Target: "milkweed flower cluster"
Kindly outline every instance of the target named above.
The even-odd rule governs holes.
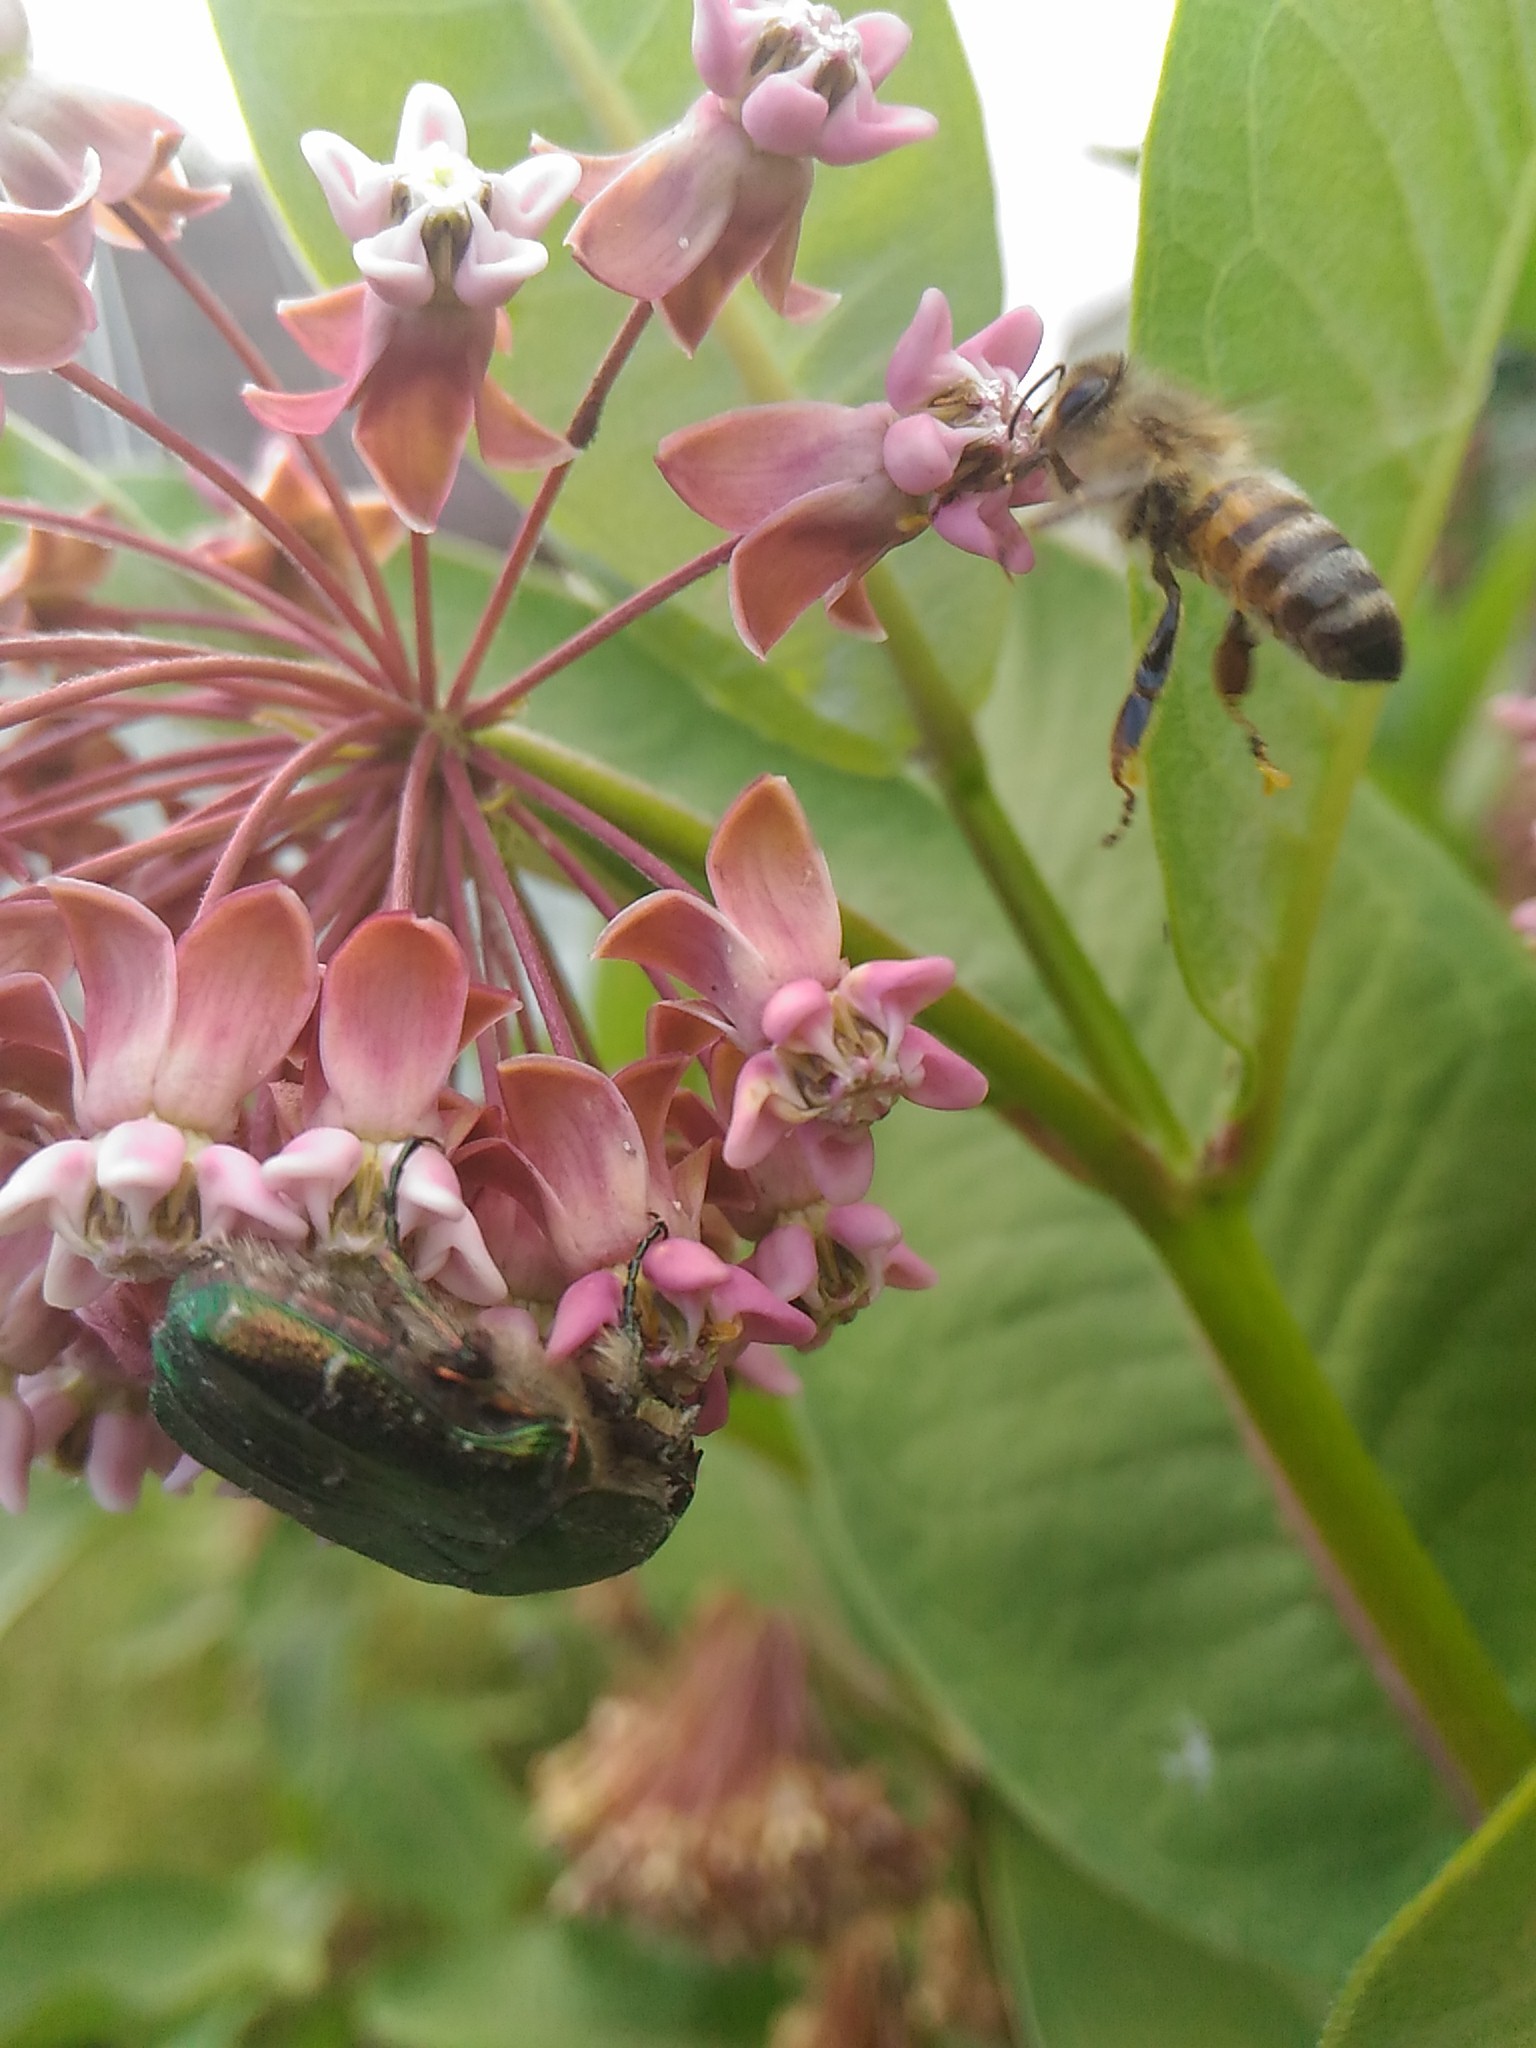
[[[898,1102],[958,1110],[983,1099],[982,1075],[914,1020],[953,980],[945,958],[848,961],[828,863],[788,782],[765,776],[728,808],[706,852],[707,895],[508,725],[528,692],[659,602],[743,550],[790,598],[737,597],[754,646],[817,594],[875,629],[857,578],[915,522],[1016,569],[1028,555],[1008,516],[1036,317],[1011,314],[956,351],[936,293],[893,356],[887,400],[830,437],[832,523],[874,519],[881,546],[836,550],[822,583],[770,566],[811,547],[817,525],[802,454],[730,503],[778,534],[721,543],[505,678],[482,675],[565,479],[653,304],[690,343],[748,270],[786,314],[807,308],[789,274],[812,162],[853,163],[927,134],[929,117],[875,100],[907,37],[892,16],[697,0],[694,52],[708,92],[679,128],[605,172],[547,147],[506,172],[477,169],[457,105],[440,86],[414,87],[388,164],[323,131],[304,142],[361,279],[284,311],[331,388],[287,393],[204,287],[193,294],[247,369],[246,403],[276,438],[244,478],[72,360],[55,373],[163,443],[212,509],[211,522],[174,542],[115,513],[0,502],[27,538],[0,570],[0,870],[0,1502],[17,1509],[40,1456],[83,1470],[104,1504],[129,1505],[147,1472],[192,1474],[148,1409],[170,1289],[245,1245],[331,1267],[371,1260],[395,1287],[427,1291],[442,1327],[488,1345],[511,1377],[489,1399],[535,1384],[579,1389],[584,1414],[639,1402],[687,1439],[720,1426],[734,1380],[786,1394],[800,1384],[784,1353],[808,1353],[888,1288],[927,1287],[935,1277],[871,1194],[875,1127]],[[624,207],[698,231],[692,270],[604,280],[637,300],[564,435],[533,422],[492,376],[510,300],[549,260],[539,236],[571,197],[586,198],[571,245],[603,277]],[[106,194],[155,260],[191,283],[166,229],[205,200],[177,181],[160,117],[118,118],[137,154],[82,141],[77,101],[13,101],[4,115],[68,137],[53,195],[69,279],[88,298],[87,203]],[[482,457],[540,473],[539,490],[454,672],[440,671],[429,541],[475,427]],[[644,1057],[605,1071],[525,870],[554,874],[603,920],[598,958],[634,963],[653,987]],[[670,481],[716,514],[730,437],[784,430],[773,407],[760,430],[707,422],[662,449]],[[381,496],[345,491],[316,437],[345,413]],[[403,620],[380,564],[409,542],[409,617]],[[178,596],[144,601],[141,563],[175,572]],[[84,312],[36,360],[79,342]]]

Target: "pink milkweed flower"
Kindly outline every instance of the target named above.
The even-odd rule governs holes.
[[[835,625],[876,638],[883,637],[860,580],[887,552],[931,528],[951,544],[999,563],[1010,574],[1032,566],[1033,549],[1011,512],[1046,495],[1047,483],[1038,469],[1023,473],[1034,446],[1020,385],[1038,350],[1043,324],[1032,308],[1014,309],[956,347],[945,295],[930,288],[892,354],[886,376],[886,400],[856,407],[800,400],[728,413],[672,433],[660,443],[656,462],[670,485],[694,511],[743,538],[731,557],[730,586],[734,620],[745,645],[761,656],[819,599]]]
[[[58,176],[5,177],[0,149],[0,370],[22,372],[55,367],[71,359],[97,323],[94,302],[85,278],[93,251],[91,210],[100,182],[100,164],[90,152],[81,158],[71,178],[60,165]],[[36,196],[30,204],[18,196],[29,189]]]
[[[511,468],[544,469],[571,458],[572,448],[517,407],[488,373],[503,305],[548,263],[548,253],[535,238],[576,188],[581,170],[572,158],[548,153],[501,173],[486,173],[468,160],[466,129],[457,103],[442,87],[417,83],[407,95],[393,163],[379,165],[338,135],[312,130],[301,144],[365,282],[280,308],[284,323],[315,363],[343,378],[337,387],[301,395],[246,388],[245,401],[256,418],[278,431],[308,436],[323,433],[347,408],[357,407],[353,441],[401,520],[418,532],[434,530],[474,424],[486,461]]]
[[[945,992],[954,979],[953,962],[941,957],[872,962],[850,969],[841,955],[841,915],[826,863],[788,781],[768,775],[750,786],[727,811],[711,840],[706,867],[715,902],[678,890],[653,892],[618,915],[599,938],[596,956],[628,959],[678,977],[700,993],[699,1010],[746,1055],[734,1086],[722,1156],[726,1165],[751,1170],[794,1128],[816,1156],[820,1187],[845,1202],[863,1193],[872,1169],[872,1125],[902,1096],[932,1108],[965,1108],[983,1100],[987,1083],[978,1069],[911,1022],[913,1014]]]
[[[296,1242],[307,1233],[303,1218],[265,1186],[257,1160],[236,1142],[243,1098],[283,1060],[313,1006],[318,978],[309,914],[288,887],[271,881],[231,893],[194,922],[178,941],[151,911],[112,890],[85,882],[56,880],[47,887],[69,938],[84,997],[83,1053],[64,1020],[74,1066],[73,1119],[79,1137],[60,1139],[27,1157],[0,1189],[0,1234],[47,1224],[54,1235],[42,1292],[50,1305],[77,1309],[101,1296],[117,1276],[144,1277],[176,1269],[194,1245],[236,1229]]]
[[[749,1343],[803,1343],[815,1335],[811,1319],[778,1299],[763,1282],[698,1241],[698,1216],[707,1159],[700,1154],[669,1171],[664,1154],[664,1119],[681,1070],[681,1061],[641,1061],[613,1079],[578,1062],[532,1054],[503,1064],[499,1071],[508,1132],[521,1175],[520,1196],[536,1213],[569,1281],[558,1303],[546,1343],[549,1358],[559,1363],[606,1341],[637,1348],[648,1371],[701,1389],[717,1369]]]
[[[447,926],[403,912],[383,912],[364,920],[346,939],[326,969],[319,1007],[309,1125],[263,1163],[260,1175],[275,1199],[303,1211],[322,1246],[350,1251],[375,1250],[398,1240],[418,1275],[479,1306],[504,1300],[507,1287],[470,1212],[448,1152],[457,1118],[457,1097],[444,1101],[447,1080],[462,1047],[510,1007],[510,998],[472,985],[462,950]],[[386,1200],[393,1181],[393,1217]]]
[[[734,287],[750,273],[769,306],[792,321],[812,319],[836,303],[836,296],[795,282],[793,272],[802,216],[810,196],[814,159],[836,165],[864,162],[935,133],[936,119],[918,108],[879,105],[874,94],[908,48],[910,29],[893,14],[869,12],[844,22],[834,8],[807,0],[696,0],[692,52],[706,90],[677,125],[640,148],[615,157],[581,156],[583,211],[566,240],[579,262],[605,286],[656,306],[681,346],[693,353]]]

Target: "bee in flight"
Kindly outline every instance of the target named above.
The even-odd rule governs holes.
[[[1400,676],[1404,657],[1402,629],[1393,602],[1370,564],[1288,479],[1258,464],[1241,426],[1206,400],[1118,355],[1101,355],[1067,368],[1033,431],[1034,449],[1025,466],[1048,466],[1062,499],[1107,508],[1123,540],[1147,542],[1164,605],[1115,722],[1110,749],[1111,774],[1124,799],[1119,825],[1106,844],[1122,836],[1134,812],[1140,745],[1170,670],[1182,608],[1176,569],[1194,573],[1228,599],[1233,607],[1212,663],[1217,694],[1244,731],[1268,788],[1286,784],[1240,705],[1250,686],[1256,618],[1321,674],[1349,681],[1388,682]]]

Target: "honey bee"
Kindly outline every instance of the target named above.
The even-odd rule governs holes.
[[[1213,660],[1214,685],[1224,706],[1244,730],[1267,789],[1287,783],[1240,705],[1250,686],[1256,618],[1325,677],[1386,683],[1399,677],[1405,659],[1402,629],[1394,604],[1370,563],[1290,480],[1258,463],[1242,428],[1208,401],[1118,355],[1100,355],[1067,368],[1034,429],[1030,466],[1049,466],[1062,499],[1107,507],[1122,538],[1147,543],[1164,604],[1116,720],[1110,744],[1111,774],[1124,799],[1119,824],[1106,843],[1121,837],[1135,810],[1139,748],[1170,670],[1182,608],[1176,569],[1196,574],[1230,601],[1233,608]]]

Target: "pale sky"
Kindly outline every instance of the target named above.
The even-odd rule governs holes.
[[[1060,355],[1072,323],[1126,288],[1137,230],[1134,179],[1089,158],[1092,147],[1133,148],[1145,131],[1174,0],[1094,0],[1076,6],[1057,0],[951,0],[980,87],[1002,198],[1009,303],[1033,302],[1047,319],[1042,362]],[[250,152],[203,0],[27,0],[37,68],[153,101],[175,116],[215,154],[230,162]],[[886,96],[922,100],[919,84],[897,72]]]

